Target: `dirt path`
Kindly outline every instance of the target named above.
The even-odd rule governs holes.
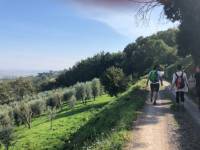
[[[169,90],[162,90],[158,101],[158,105],[153,106],[148,100],[142,114],[137,120],[134,124],[133,135],[130,141],[126,146],[125,150],[196,150],[200,149],[200,128],[196,122],[184,108],[183,106],[181,110],[176,111],[172,111],[170,107],[171,107],[172,102],[167,94],[169,95]]]

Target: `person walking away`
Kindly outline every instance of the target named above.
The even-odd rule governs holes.
[[[198,98],[199,108],[200,111],[200,68],[198,65],[196,68],[195,78],[196,82],[196,90]]]
[[[146,85],[148,86],[149,84],[149,80],[150,82],[150,88],[151,92],[150,97],[151,103],[152,101],[154,105],[156,105],[156,101],[158,97],[158,94],[160,86],[160,81],[162,86],[163,84],[163,83],[161,75],[159,73],[159,66],[157,65],[155,65],[152,71],[149,72],[151,73],[149,73]],[[153,95],[154,97],[154,102],[153,99]],[[155,97],[154,95],[155,93]]]
[[[176,96],[176,104],[179,104],[180,100],[181,100],[181,101],[184,105],[185,98],[184,96],[187,91],[188,93],[188,81],[186,73],[182,70],[182,66],[180,65],[177,66],[177,71],[173,74],[172,87],[172,88],[174,87],[175,88]]]

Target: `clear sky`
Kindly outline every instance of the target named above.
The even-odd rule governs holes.
[[[160,30],[164,30],[171,27],[176,26],[163,19],[159,21],[161,7],[157,9],[152,13],[151,21],[147,23],[139,23],[139,19],[135,19],[135,13],[136,11],[134,7],[123,5],[123,7],[117,6],[112,6],[105,4],[91,4],[90,0],[86,0],[84,4],[82,0],[0,0],[0,66],[0,70],[59,70],[70,67],[78,61],[101,51],[115,52],[121,50],[129,43],[134,41],[139,35],[147,36]]]

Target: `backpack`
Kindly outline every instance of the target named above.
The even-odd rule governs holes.
[[[177,89],[183,89],[185,86],[185,82],[183,76],[184,73],[182,72],[181,76],[178,76],[177,73],[175,73],[176,77],[176,81],[175,82]]]
[[[153,83],[159,82],[159,76],[157,71],[151,71],[149,78],[149,80]]]

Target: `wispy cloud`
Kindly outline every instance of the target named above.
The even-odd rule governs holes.
[[[162,12],[162,8],[160,7],[156,8],[152,13],[150,18],[149,21],[144,22],[144,20],[140,20],[136,17],[138,9],[137,7],[130,2],[130,0],[104,0],[100,2],[95,0],[87,0],[83,2],[79,0],[75,0],[75,4],[76,8],[80,11],[80,14],[90,19],[92,19],[100,22],[105,24],[110,27],[115,31],[120,34],[130,38],[133,39],[137,38],[139,36],[147,36],[161,30],[165,30],[171,27],[175,27],[178,25],[172,23],[164,18],[160,19],[160,15]]]

